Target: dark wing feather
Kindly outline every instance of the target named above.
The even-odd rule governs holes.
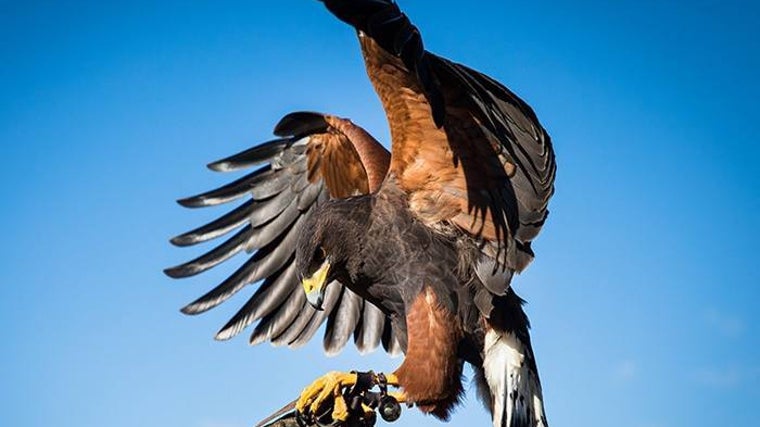
[[[550,138],[539,123],[535,114],[531,108],[507,88],[487,76],[465,66],[431,55],[433,67],[438,73],[441,84],[448,88],[447,93],[455,92],[462,87],[462,83],[466,83],[468,96],[471,101],[472,115],[456,116],[451,121],[464,120],[475,120],[479,122],[483,132],[494,146],[496,153],[510,171],[515,165],[517,170],[510,173],[510,181],[514,190],[518,207],[519,228],[514,236],[523,242],[527,242],[536,236],[547,215],[547,207],[549,199],[553,193],[556,170],[556,162]]]
[[[341,298],[342,301],[338,308],[332,311],[328,317],[327,322],[327,329],[323,343],[325,350],[329,356],[336,354],[343,348],[350,338],[360,321],[361,317],[364,300],[356,294],[345,289]]]
[[[253,213],[258,205],[252,200],[247,201],[223,216],[205,225],[171,239],[171,243],[177,246],[188,246],[207,241],[226,234],[244,224]]]
[[[304,222],[320,203],[331,197],[346,197],[376,190],[388,167],[390,154],[362,129],[345,119],[300,111],[285,116],[274,129],[279,138],[209,164],[211,170],[227,172],[259,166],[255,171],[217,189],[181,200],[180,204],[187,207],[202,207],[223,204],[249,196],[248,200],[214,221],[171,239],[175,246],[189,246],[216,239],[234,232],[227,240],[191,261],[165,270],[167,275],[177,278],[192,276],[207,270],[242,252],[253,253],[237,270],[210,291],[182,309],[185,314],[197,314],[218,306],[247,285],[263,280],[250,298],[216,335],[219,340],[229,339],[258,320],[250,339],[252,344],[269,340],[276,345],[300,346],[307,342],[327,319],[324,344],[328,354],[334,354],[344,347],[350,335],[355,333],[357,346],[364,352],[376,348],[382,336],[393,336],[390,323],[382,312],[336,281],[328,287],[323,311],[314,310],[306,301],[297,276],[294,261],[295,244]],[[398,346],[388,343],[386,349],[395,352]]]
[[[362,313],[360,326],[355,329],[354,336],[355,343],[360,353],[365,353],[377,348],[381,341],[383,329],[385,325],[385,316],[378,307],[365,301]]]
[[[416,196],[426,201],[439,192],[457,195],[448,200],[449,205],[459,207],[449,219],[454,224],[485,242],[484,250],[485,256],[478,267],[478,275],[489,288],[498,287],[498,294],[503,294],[511,276],[511,270],[522,271],[533,258],[531,242],[537,235],[548,214],[547,206],[554,189],[556,166],[551,140],[539,123],[532,109],[509,90],[486,76],[459,64],[428,54],[433,68],[447,100],[447,119],[443,129],[448,145],[453,148],[455,166],[450,168],[448,179],[432,185],[427,183],[417,187],[421,190]]]
[[[238,334],[245,328],[255,321],[268,315],[277,307],[279,307],[292,291],[292,284],[296,279],[296,270],[294,262],[290,259],[287,267],[269,276],[258,288],[250,299],[245,304],[220,330],[215,337],[220,340],[226,340]]]
[[[367,71],[387,114],[393,143],[390,176],[408,196],[410,209],[427,225],[441,230],[458,229],[473,238],[482,252],[482,259],[477,261],[476,272],[491,292],[501,295],[506,291],[512,272],[523,270],[534,256],[530,246],[546,219],[548,201],[552,193],[556,167],[551,141],[530,107],[505,87],[481,73],[439,57],[425,50],[419,32],[391,0],[324,0],[328,9],[341,19],[358,29]]]

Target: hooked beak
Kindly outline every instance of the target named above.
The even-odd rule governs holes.
[[[330,267],[330,264],[326,259],[318,270],[310,277],[302,279],[302,283],[306,296],[308,302],[317,310],[322,310],[322,304],[324,297],[328,272]]]

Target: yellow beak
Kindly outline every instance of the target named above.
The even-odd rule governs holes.
[[[330,264],[326,259],[318,270],[311,276],[302,280],[302,284],[308,301],[312,306],[318,310],[322,310],[322,304],[325,292],[327,275],[330,267]]]

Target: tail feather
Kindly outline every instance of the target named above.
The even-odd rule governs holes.
[[[489,388],[492,401],[492,414],[494,427],[547,427],[540,384],[537,374],[527,359],[532,357],[530,349],[520,342],[515,334],[507,332],[501,333],[491,329],[486,333],[484,360],[485,378]]]
[[[485,381],[481,381],[482,385],[487,387],[491,400],[488,405],[491,410],[494,427],[547,427],[540,381],[529,338],[527,318],[522,310],[522,301],[510,289],[505,297],[496,297],[494,311],[488,321],[489,327],[485,335],[483,356],[483,376]]]

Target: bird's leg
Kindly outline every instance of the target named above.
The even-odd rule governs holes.
[[[388,392],[387,395],[393,397],[399,403],[408,403],[407,398],[405,393],[401,391],[395,391],[393,392]]]
[[[406,395],[403,391],[399,391],[387,392],[386,389],[387,386],[400,387],[399,379],[395,373],[385,375],[380,373],[377,377],[377,384],[380,385],[382,391],[388,395],[394,398],[399,403],[409,403]]]

